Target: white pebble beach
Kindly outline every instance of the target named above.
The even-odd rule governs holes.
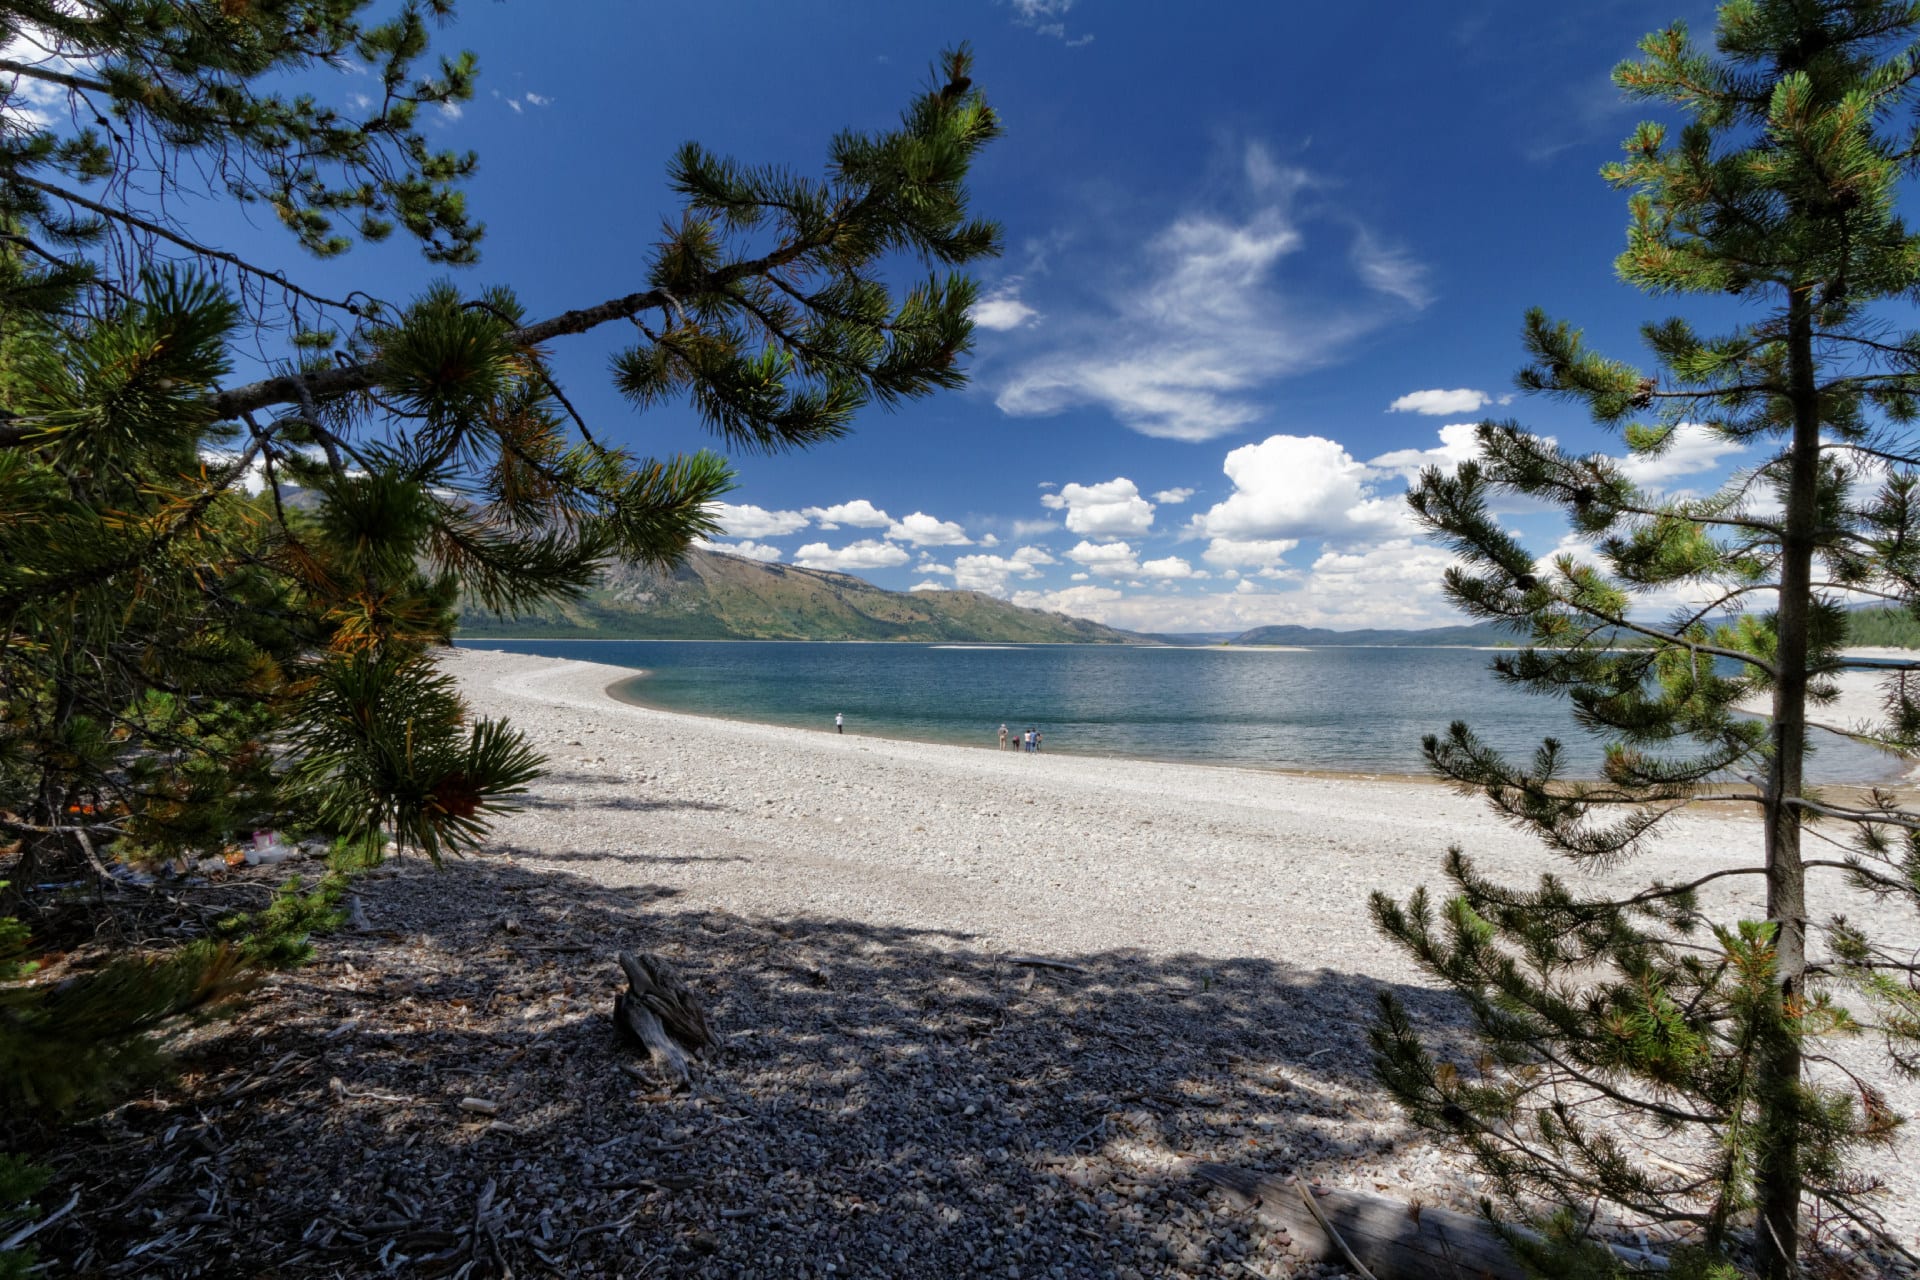
[[[1587,876],[1494,816],[1482,802],[1423,780],[1304,774],[1050,752],[1036,756],[994,749],[987,725],[977,748],[867,736],[851,721],[843,735],[672,713],[620,702],[605,690],[636,673],[623,667],[464,649],[445,659],[477,714],[510,718],[550,759],[527,808],[500,821],[488,849],[532,873],[548,869],[607,885],[663,889],[649,912],[715,911],[764,921],[842,921],[920,932],[974,952],[1073,960],[1127,953],[1195,968],[1257,959],[1284,971],[1348,976],[1406,988],[1432,986],[1373,929],[1366,904],[1374,889],[1402,897],[1422,882],[1443,890],[1440,862],[1450,845],[1463,847],[1485,873],[1521,885],[1550,869],[1580,884],[1626,888],[1691,878],[1750,861],[1761,834],[1754,818],[1730,812],[1677,815],[1651,852],[1606,876]],[[1920,931],[1908,913],[1843,893],[1831,873],[1815,896],[1890,941],[1920,947]],[[1364,1081],[1366,1009],[1342,1006],[1315,1028]],[[1702,899],[1718,920],[1763,917],[1758,878],[1734,877],[1707,886]],[[1898,1111],[1914,1114],[1920,1091],[1879,1069],[1877,1047],[1859,1043],[1844,1056],[1885,1088]],[[1920,1218],[1905,1190],[1888,1195],[1882,1207],[1912,1247]],[[1904,1189],[1911,1140],[1869,1163]],[[1424,1183],[1452,1164],[1425,1162]]]

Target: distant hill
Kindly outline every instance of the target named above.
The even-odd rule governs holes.
[[[1290,625],[1257,628],[1237,635],[1229,643],[1244,645],[1444,647],[1517,647],[1526,637],[1491,622],[1415,630],[1371,630],[1339,631]],[[1920,650],[1920,620],[1896,606],[1870,605],[1850,610],[1847,645],[1863,647],[1883,647]]]
[[[751,560],[696,548],[679,568],[665,572],[630,566],[611,568],[583,600],[520,617],[501,617],[473,607],[463,609],[457,635],[463,638],[850,640],[889,640],[1022,643],[1148,643],[1147,638],[1062,614],[1018,607],[981,593],[969,591],[892,592],[850,575]]]
[[[1512,647],[1520,642],[1515,633],[1502,626],[1488,623],[1412,630],[1377,629],[1345,631],[1293,625],[1269,626],[1246,631],[1233,638],[1231,643],[1238,645],[1442,647]]]

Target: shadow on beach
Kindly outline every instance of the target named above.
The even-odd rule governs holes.
[[[363,888],[375,932],[324,939],[317,964],[279,979],[236,1020],[190,1045],[178,1081],[66,1134],[42,1153],[57,1169],[48,1203],[81,1192],[80,1206],[39,1238],[55,1268],[101,1275],[901,1275],[1104,1276],[1294,1274],[1267,1229],[1206,1191],[1183,1166],[1191,1158],[1308,1175],[1353,1161],[1391,1168],[1408,1136],[1366,1080],[1364,1035],[1381,983],[1251,959],[1107,952],[1043,957],[1072,968],[1049,968],[985,950],[971,936],[822,919],[757,920],[676,906],[672,889],[618,888],[490,855],[435,872],[412,865],[377,874]],[[704,1002],[726,1044],[686,1092],[672,1093],[614,1039],[608,1015],[621,948],[668,958]],[[1424,1022],[1443,1020],[1446,1005],[1422,988],[1395,989]]]

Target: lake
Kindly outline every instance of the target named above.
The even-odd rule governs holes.
[[[1296,650],[1065,645],[1004,646],[886,643],[462,640],[461,646],[594,661],[637,670],[613,690],[622,700],[673,711],[830,731],[836,713],[845,715],[848,732],[974,746],[994,746],[998,727],[1042,729],[1045,750],[1297,770],[1424,774],[1420,738],[1464,719],[1487,741],[1509,753],[1529,753],[1545,735],[1561,737],[1581,773],[1597,771],[1600,751],[1574,723],[1565,701],[1528,695],[1494,680],[1485,650],[1335,647]],[[1829,741],[1815,755],[1813,776],[1826,781],[1883,781],[1900,777],[1908,766],[1895,758],[1851,742]]]

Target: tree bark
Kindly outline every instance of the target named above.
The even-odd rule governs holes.
[[[1802,811],[1796,804],[1803,790],[1809,641],[1819,476],[1819,405],[1813,358],[1811,289],[1800,285],[1790,294],[1787,321],[1788,383],[1793,419],[1781,552],[1772,735],[1774,748],[1767,788],[1765,852],[1768,920],[1773,923],[1779,1002],[1756,1042],[1759,1140],[1754,1173],[1760,1220],[1755,1244],[1769,1280],[1798,1278],[1799,1211],[1801,1198],[1802,1054],[1792,1012],[1805,994],[1807,909],[1800,842]]]

